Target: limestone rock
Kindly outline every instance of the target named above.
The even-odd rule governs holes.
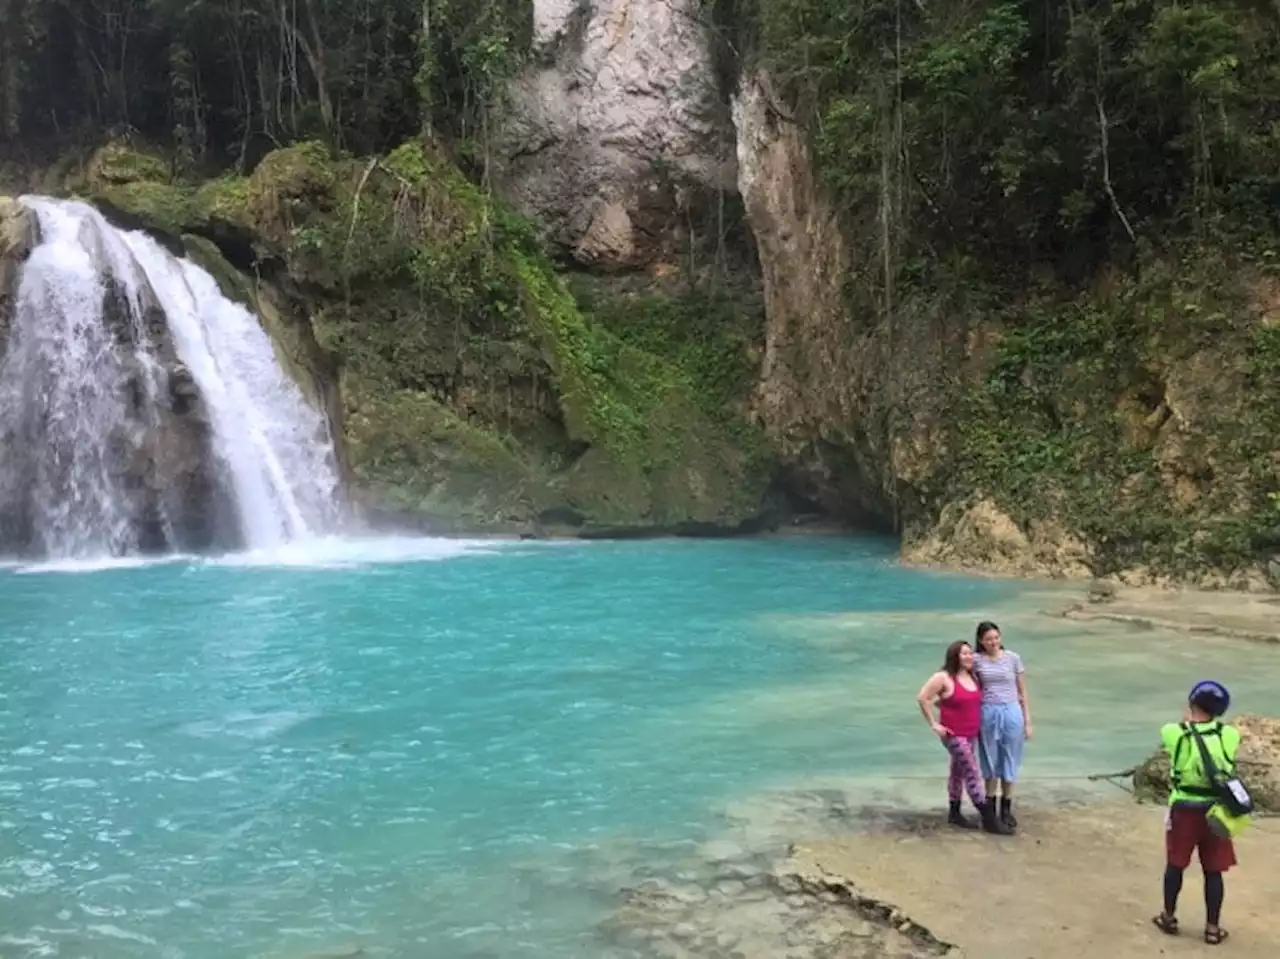
[[[15,198],[0,195],[0,260],[20,262],[25,259],[36,244],[39,232],[36,217]]]
[[[1242,715],[1226,721],[1240,729],[1242,739],[1237,758],[1237,771],[1248,787],[1258,810],[1269,812],[1280,812],[1280,719],[1253,715]],[[1163,750],[1159,750],[1144,762],[1134,773],[1134,785],[1139,794],[1163,801],[1168,795],[1170,787],[1169,761]]]
[[[18,280],[20,266],[30,254],[38,239],[38,225],[35,215],[15,199],[7,196],[0,196],[0,356],[2,356],[7,342],[14,294]]]
[[[945,508],[938,523],[923,536],[908,543],[904,550],[904,559],[924,565],[944,564],[964,568],[978,568],[1006,574],[1043,575],[1064,578],[1081,578],[1091,575],[1090,554],[1086,545],[1054,521],[1036,521],[1023,529],[989,499],[979,499],[970,505],[952,504]]]
[[[696,0],[534,0],[534,56],[511,90],[512,103],[497,157],[503,190],[524,212],[547,224],[553,245],[594,268],[606,271],[647,266],[684,237],[687,208],[700,192],[733,191],[735,179],[731,123],[717,84],[709,35]]]
[[[767,316],[763,361],[754,403],[757,415],[790,464],[788,486],[829,513],[855,521],[875,519],[892,513],[885,485],[889,455],[884,443],[866,428],[873,412],[867,399],[880,375],[874,329],[847,316],[841,288],[849,273],[848,250],[834,211],[820,191],[803,131],[781,115],[764,74],[746,80],[732,106],[737,136],[738,186],[757,245]]]

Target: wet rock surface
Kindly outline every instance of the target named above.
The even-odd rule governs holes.
[[[802,875],[752,857],[717,862],[705,875],[648,879],[622,892],[619,910],[599,927],[616,959],[775,959],[782,956],[791,959],[856,959],[886,956],[921,957],[957,954],[891,906],[861,893],[840,878]]]
[[[932,935],[956,943],[966,956],[996,959],[1074,959],[1096,955],[1117,959],[1146,959],[1155,955],[1202,955],[1202,906],[1199,875],[1190,871],[1180,904],[1182,939],[1171,940],[1152,927],[1149,919],[1159,908],[1165,810],[1159,805],[1135,803],[1128,797],[1075,803],[1027,804],[1022,809],[1017,837],[998,837],[945,827],[935,816],[934,825],[905,830],[875,830],[824,841],[798,842],[785,869],[813,882],[866,890],[894,908],[890,920],[927,928]],[[1231,932],[1232,955],[1258,959],[1275,956],[1274,901],[1280,890],[1280,873],[1272,865],[1280,848],[1280,834],[1267,823],[1255,827],[1238,843],[1239,866],[1232,870],[1223,922]]]
[[[865,830],[918,833],[929,828],[937,816],[859,803],[840,789],[797,789],[759,795],[725,809],[725,831],[705,840],[655,848],[646,844],[597,850],[594,863],[584,870],[580,864],[563,875],[587,876],[613,908],[597,928],[602,959],[870,959],[876,957],[960,956],[954,946],[940,940],[893,907],[838,876],[822,875],[807,867],[796,868],[789,836],[825,837],[827,841],[847,840]]]
[[[13,304],[21,264],[26,260],[38,239],[38,226],[35,216],[12,197],[0,196],[0,358],[4,355],[7,342]]]

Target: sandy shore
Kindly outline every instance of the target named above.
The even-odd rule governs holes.
[[[1071,959],[1094,954],[1119,959],[1200,954],[1204,949],[1202,884],[1195,867],[1189,872],[1179,910],[1184,932],[1178,939],[1162,935],[1148,921],[1160,909],[1160,878],[1163,868],[1163,809],[1122,799],[1071,808],[1027,810],[1018,836],[1007,838],[953,830],[935,823],[795,846],[791,859],[778,867],[780,875],[831,888],[849,887],[895,906],[903,916],[974,959]],[[1223,924],[1230,932],[1231,956],[1270,959],[1280,953],[1280,819],[1260,820],[1239,843],[1240,866],[1229,873]]]
[[[1018,836],[1007,838],[950,829],[935,814],[834,838],[795,844],[792,856],[775,870],[780,882],[802,883],[807,890],[839,890],[865,913],[879,902],[894,910],[891,924],[921,929],[973,959],[1073,959],[1094,953],[1120,959],[1198,954],[1207,947],[1203,940],[1204,907],[1198,866],[1190,869],[1180,906],[1184,934],[1176,939],[1162,935],[1149,922],[1160,906],[1160,877],[1163,870],[1163,806],[1141,805],[1117,793],[1117,799],[1028,806]],[[1083,585],[1080,590],[1046,592],[1043,613],[1072,620],[1113,622],[1164,633],[1217,636],[1280,644],[1280,595]],[[1270,959],[1280,954],[1280,818],[1259,819],[1237,845],[1241,864],[1229,874],[1223,924],[1230,932],[1231,956]]]
[[[1158,630],[1193,635],[1214,635],[1280,644],[1280,593],[1266,594],[1122,587],[1098,584],[1091,588],[1085,597],[1068,603],[1062,614],[1065,618],[1080,620],[1106,620]]]
[[[1111,723],[1149,725],[1168,681],[1169,708],[1176,713],[1187,679],[1224,652],[1233,658],[1243,700],[1257,702],[1272,676],[1280,680],[1280,657],[1268,644],[1280,642],[1280,596],[1045,582],[999,612],[1011,635],[1074,643],[1079,656],[1057,657],[1035,679],[1042,733],[1034,742],[1050,753],[1022,783],[1019,835],[1002,838],[948,828],[938,807],[943,768],[888,777],[824,776],[729,804],[724,835],[692,856],[691,865],[635,883],[623,882],[621,906],[602,927],[608,959],[864,959],[964,956],[970,959],[1078,959],[1093,954],[1121,959],[1203,953],[1203,885],[1196,865],[1189,872],[1181,903],[1182,937],[1164,937],[1149,921],[1161,906],[1164,807],[1143,804],[1086,776],[1112,770],[1091,768],[1093,745],[1062,736],[1093,716],[1071,705],[1075,684],[1092,682],[1099,658],[1135,682],[1119,684],[1105,707]],[[1261,959],[1280,955],[1280,818],[1259,819],[1239,843],[1240,866],[1229,874],[1224,925],[1231,933],[1226,955]],[[978,613],[905,610],[787,618],[778,633],[856,659],[866,638],[927,629],[963,635]],[[829,688],[771,690],[751,707],[806,723],[846,721],[849,691],[843,678]]]
[[[1021,830],[1015,838],[949,829],[936,810],[885,817],[854,816],[841,834],[795,831],[790,855],[771,869],[771,888],[798,912],[777,923],[771,950],[765,937],[744,936],[727,955],[809,957],[877,955],[925,956],[961,955],[974,959],[1076,959],[1093,954],[1122,959],[1200,954],[1205,950],[1203,888],[1197,864],[1189,871],[1180,906],[1183,934],[1175,939],[1161,934],[1149,921],[1161,906],[1164,807],[1139,804],[1119,791],[1112,796],[1073,797],[1043,784],[1025,791]],[[1066,620],[1104,629],[1114,623],[1117,644],[1135,630],[1161,636],[1207,637],[1280,644],[1280,595],[1054,583],[1032,592],[1034,609],[1023,626]],[[1230,932],[1230,956],[1271,959],[1280,952],[1280,818],[1259,819],[1237,845],[1241,864],[1228,875],[1224,925]],[[850,938],[848,922],[862,921],[862,939]],[[699,956],[697,949],[675,955]]]

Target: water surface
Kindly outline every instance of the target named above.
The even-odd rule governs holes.
[[[184,957],[293,956],[359,945],[370,955],[560,957],[605,955],[596,927],[625,883],[697,857],[700,843],[719,837],[763,845],[801,827],[815,791],[880,802],[935,803],[945,757],[916,712],[912,697],[951,639],[969,635],[977,618],[994,617],[1029,665],[1039,733],[1028,753],[1027,777],[1076,776],[1131,764],[1145,753],[1193,680],[1210,672],[1232,685],[1242,709],[1280,708],[1273,649],[1052,620],[1038,612],[1055,598],[1030,585],[906,570],[894,563],[894,544],[876,538],[549,544],[401,540],[317,543],[285,553],[92,569],[77,564],[0,572],[0,954],[7,956]]]

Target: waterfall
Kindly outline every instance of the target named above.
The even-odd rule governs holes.
[[[39,220],[40,241],[22,268],[0,376],[0,548],[55,558],[87,558],[169,550],[228,548],[268,549],[330,531],[339,520],[339,479],[327,417],[311,406],[278,362],[271,341],[254,315],[222,295],[213,277],[193,263],[175,257],[145,233],[116,230],[91,205],[28,196],[22,198]]]

